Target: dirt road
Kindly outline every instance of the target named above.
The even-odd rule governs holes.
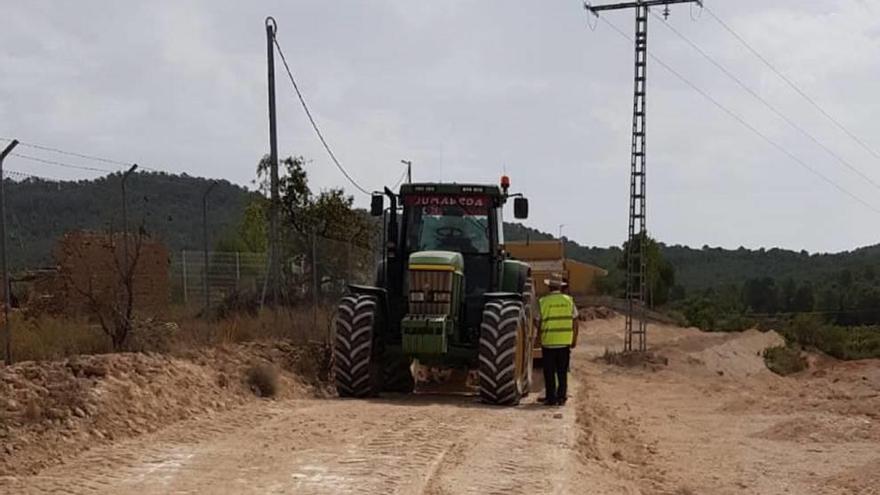
[[[880,494],[880,365],[875,362],[841,364],[819,363],[804,376],[783,378],[771,374],[761,365],[760,350],[778,341],[778,335],[753,332],[732,335],[710,334],[668,327],[653,327],[652,340],[663,360],[629,369],[608,365],[595,358],[607,347],[619,346],[621,320],[590,322],[587,345],[576,350],[573,399],[564,409],[549,409],[535,403],[536,393],[518,408],[487,407],[468,396],[389,397],[366,401],[327,399],[263,401],[181,423],[160,431],[88,451],[75,458],[31,476],[0,480],[11,493],[102,493],[147,495],[175,493],[418,494],[498,493],[693,494]]]
[[[57,466],[13,485],[16,492],[33,493],[68,490],[75,493],[156,494],[179,493],[505,493],[564,493],[571,484],[576,437],[574,408],[562,412],[560,419],[540,406],[528,404],[516,409],[489,408],[475,402],[473,397],[428,397],[363,401],[333,400],[297,400],[254,404],[210,418],[184,423],[162,432],[90,452],[68,464]],[[544,473],[556,473],[549,482],[541,481]]]

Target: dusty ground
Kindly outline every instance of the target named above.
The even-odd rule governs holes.
[[[469,493],[720,494],[880,494],[880,362],[841,363],[815,358],[810,369],[798,376],[782,378],[767,372],[759,355],[763,348],[780,342],[774,333],[716,334],[652,325],[651,341],[659,357],[650,364],[624,368],[605,364],[598,358],[606,347],[619,347],[622,320],[589,321],[585,345],[577,350],[573,366],[574,396],[565,409],[549,409],[535,403],[535,393],[518,409],[485,407],[466,395],[395,397],[364,401],[286,397],[276,400],[250,400],[228,410],[201,414],[172,426],[119,441],[106,442],[34,474],[18,473],[0,479],[0,492],[19,493],[51,492],[132,494],[199,493],[408,493],[441,494]]]

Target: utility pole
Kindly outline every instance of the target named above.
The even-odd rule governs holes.
[[[401,160],[401,163],[407,165],[407,183],[410,184],[412,183],[412,161],[406,160]]]
[[[631,155],[630,194],[627,248],[625,255],[627,263],[626,288],[627,310],[625,328],[624,352],[644,352],[647,348],[646,336],[647,332],[647,322],[645,313],[647,298],[647,244],[646,209],[646,132],[647,58],[648,54],[647,43],[649,7],[664,6],[664,17],[668,17],[670,4],[691,3],[702,5],[701,0],[636,0],[628,2],[595,6],[588,3],[583,4],[586,10],[598,17],[600,12],[614,10],[635,9],[635,61],[633,117]]]
[[[275,34],[277,30],[277,24],[273,17],[267,17],[265,23],[267,43],[268,111],[269,115],[270,167],[270,226],[269,239],[270,247],[269,274],[272,299],[272,304],[277,305],[279,301],[280,268],[279,229],[279,183],[277,137],[276,115],[274,47]]]
[[[205,305],[204,306],[204,313],[207,318],[210,303],[209,270],[209,241],[207,215],[207,198],[211,191],[217,186],[218,182],[216,181],[212,181],[205,191],[202,198],[203,214],[203,243],[204,265],[204,277],[203,284]]]
[[[18,140],[13,139],[0,154],[0,247],[2,262],[2,275],[4,291],[4,310],[5,334],[5,362],[7,366],[13,364],[11,338],[12,328],[9,314],[11,303],[11,285],[9,280],[9,276],[7,262],[7,238],[5,208],[5,177],[3,171],[3,162],[7,155],[19,144]]]
[[[126,183],[130,175],[138,168],[138,164],[134,164],[123,174],[121,182],[122,204],[123,239],[124,257],[124,269],[125,277],[127,277],[130,269],[129,264],[128,230],[127,208],[126,191]]]
[[[558,235],[558,239],[562,240],[563,232],[563,228],[567,225],[565,224],[559,224],[558,229],[559,233]]]

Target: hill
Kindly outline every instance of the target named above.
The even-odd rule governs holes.
[[[51,262],[54,245],[58,237],[70,230],[79,229],[101,230],[105,229],[122,230],[121,174],[112,174],[98,179],[73,182],[55,182],[33,179],[18,182],[9,180],[5,183],[7,203],[8,249],[11,270],[44,266]],[[127,180],[127,216],[130,229],[135,229],[142,225],[148,232],[164,241],[172,251],[184,249],[202,249],[202,196],[212,181],[185,175],[171,175],[160,173],[136,173]],[[216,235],[238,224],[251,193],[242,187],[220,180],[210,194],[208,201],[209,224],[212,234]]]
[[[825,311],[858,306],[859,311],[880,310],[880,245],[831,254],[813,254],[776,248],[752,250],[743,248],[732,250],[704,246],[699,249],[676,245],[670,246],[660,243],[661,253],[674,266],[676,273],[676,299],[728,292],[728,298],[744,299],[752,309],[770,312],[789,309],[821,308]],[[33,179],[19,182],[6,180],[10,267],[14,269],[49,265],[55,240],[65,232],[74,229],[122,229],[121,173],[92,180],[59,183]],[[202,196],[212,181],[203,178],[147,172],[134,174],[127,182],[128,224],[133,230],[142,224],[147,231],[164,241],[172,251],[202,248]],[[254,192],[225,181],[219,181],[209,196],[209,216],[210,234],[214,242],[239,225],[244,210]],[[569,257],[606,268],[614,274],[622,253],[620,247],[587,247],[566,239],[566,252]],[[545,240],[554,238],[549,234],[515,222],[504,225],[507,240]],[[798,291],[802,292],[800,305],[794,304]],[[752,294],[742,294],[748,288]]]
[[[779,280],[792,279],[795,283],[806,282],[821,284],[831,281],[846,284],[857,278],[872,280],[880,277],[880,244],[838,253],[811,254],[805,251],[796,251],[777,248],[752,250],[741,247],[735,250],[705,246],[699,249],[678,245],[669,246],[660,242],[662,255],[676,268],[676,281],[690,292],[696,292],[723,286],[744,284],[747,280],[766,277]],[[622,254],[621,247],[586,247],[566,239],[565,243],[566,255],[573,259],[597,265],[610,270],[614,270]],[[556,238],[547,233],[518,224],[506,224],[505,237],[509,240],[548,240]]]

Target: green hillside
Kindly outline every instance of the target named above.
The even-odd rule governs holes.
[[[780,249],[730,250],[705,246],[700,249],[659,244],[661,254],[675,269],[675,285],[670,293],[671,302],[702,300],[731,311],[762,313],[813,311],[831,314],[840,322],[880,321],[880,245],[834,254],[813,254]],[[10,267],[14,269],[40,267],[51,263],[52,250],[57,238],[67,231],[77,229],[122,229],[120,173],[94,180],[58,183],[32,179],[20,182],[6,180]],[[202,249],[202,195],[211,182],[201,178],[151,173],[136,173],[127,182],[129,227],[134,229],[143,224],[146,230],[165,242],[171,250]],[[209,222],[212,245],[240,225],[242,215],[254,192],[221,180],[209,196]],[[568,257],[607,268],[610,272],[609,281],[621,280],[618,266],[623,253],[620,247],[587,247],[567,240],[566,250]],[[505,235],[508,240],[548,240],[552,235],[520,224],[505,224]],[[606,288],[614,291],[614,282]]]
[[[95,180],[72,182],[50,182],[33,179],[20,182],[6,180],[7,220],[9,231],[8,250],[11,269],[40,267],[51,263],[51,254],[57,238],[68,231],[76,229],[122,229],[121,174],[112,174]],[[210,184],[209,180],[184,175],[179,176],[156,173],[136,173],[127,180],[128,223],[132,230],[143,224],[147,231],[164,241],[171,250],[200,249],[202,245],[202,195]],[[209,196],[209,223],[213,236],[237,225],[251,193],[242,187],[220,180]]]

